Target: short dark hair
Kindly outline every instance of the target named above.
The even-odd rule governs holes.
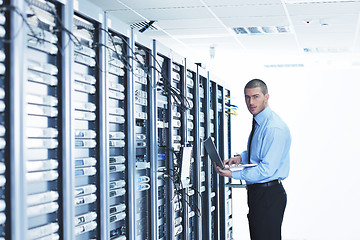
[[[267,84],[266,86],[265,82],[259,79],[253,79],[249,81],[246,85],[244,89],[244,90],[248,88],[253,88],[260,87],[262,92],[263,92],[264,95],[268,93]]]

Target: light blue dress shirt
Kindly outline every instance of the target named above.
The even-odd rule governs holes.
[[[250,158],[252,163],[258,164],[257,166],[248,168],[238,171],[233,171],[232,175],[234,179],[238,179],[245,180],[247,184],[250,184],[267,182],[278,179],[283,180],[289,175],[290,164],[289,153],[291,142],[291,137],[290,132],[287,126],[278,115],[271,110],[270,107],[266,107],[262,112],[258,113],[255,117],[256,124],[251,146],[251,154]],[[243,164],[249,163],[248,151],[245,151],[240,154]]]

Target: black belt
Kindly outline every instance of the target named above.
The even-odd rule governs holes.
[[[281,180],[276,179],[276,180],[271,181],[269,182],[261,183],[249,184],[251,185],[246,185],[247,190],[252,190],[260,188],[264,188],[273,186],[278,185],[282,185]]]

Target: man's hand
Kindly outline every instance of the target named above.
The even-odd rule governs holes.
[[[235,156],[237,157],[233,157],[224,161],[224,165],[238,165],[240,164],[242,159],[241,160],[241,156]]]
[[[222,169],[214,163],[215,170],[218,174],[222,176],[231,178],[232,177],[232,173],[231,171],[226,169]]]

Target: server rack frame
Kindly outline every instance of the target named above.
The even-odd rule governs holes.
[[[219,189],[221,189],[219,192],[219,215],[220,219],[219,223],[221,227],[220,228],[220,239],[226,239],[226,224],[225,203],[226,205],[225,192],[226,188],[225,187],[225,178],[223,177],[219,177]],[[225,139],[225,133],[226,129],[224,129],[225,113],[225,107],[224,88],[218,85],[217,89],[216,90],[217,94],[216,94],[218,97],[218,91],[221,91],[222,100],[221,104],[222,108],[222,112],[219,115],[219,121],[223,123],[224,124],[219,124],[218,135],[219,136],[220,148],[219,154],[222,159],[225,159],[225,145],[224,147]],[[217,104],[219,104],[218,101]]]
[[[214,120],[213,133],[216,139],[216,143],[217,149],[220,153],[221,149],[221,140],[219,137],[219,128],[218,126],[222,123],[219,123],[219,119],[218,98],[218,84],[212,80],[211,79],[210,84],[212,88],[211,100],[213,104]],[[214,229],[212,229],[215,238],[213,239],[221,239],[220,236],[220,229],[219,231],[220,223],[220,200],[219,196],[220,194],[219,181],[221,177],[218,174],[214,173],[212,177],[213,182],[214,180],[214,185],[216,206],[217,206],[214,211],[215,216],[214,223]],[[209,175],[211,174],[212,176],[212,170],[210,170]]]
[[[149,92],[150,106],[150,115],[154,117],[149,118],[150,132],[150,165],[151,173],[150,171],[151,197],[151,222],[156,223],[154,228],[152,229],[151,234],[151,239],[156,240],[159,238],[158,227],[158,203],[157,205],[158,199],[158,155],[157,140],[158,136],[157,131],[157,121],[158,117],[156,100],[157,101],[157,87],[152,87]],[[156,71],[153,70],[152,73],[151,86],[156,86],[157,82]],[[156,58],[157,51],[157,44],[155,40],[153,40],[153,53]],[[156,62],[154,58],[154,64],[156,69]]]
[[[19,31],[23,23],[22,17],[11,10],[10,15],[11,20],[9,30],[10,39],[13,39],[9,47],[10,47],[9,65],[13,67],[9,68],[10,86],[9,92],[10,112],[9,117],[13,127],[10,128],[9,141],[8,141],[10,148],[10,194],[11,198],[10,203],[11,211],[10,224],[11,229],[9,232],[14,240],[21,240],[26,238],[27,218],[22,216],[27,210],[25,199],[27,191],[26,186],[26,169],[23,161],[25,154],[23,150],[25,147],[25,113],[24,109],[25,103],[24,95],[25,91],[23,84],[23,80],[26,76],[26,67],[24,55],[26,46],[25,40],[27,34],[23,31]],[[9,2],[20,11],[25,12],[25,2],[21,0],[13,0]]]
[[[62,65],[61,74],[63,78],[62,90],[62,99],[63,103],[62,114],[63,118],[62,125],[63,134],[62,135],[62,142],[63,146],[62,153],[65,160],[62,164],[62,177],[63,184],[62,191],[63,195],[62,200],[63,207],[62,226],[62,235],[64,239],[74,239],[74,221],[75,211],[74,200],[75,176],[74,172],[75,166],[72,160],[75,147],[75,140],[74,135],[75,131],[73,125],[71,124],[74,113],[74,107],[71,100],[73,89],[72,77],[73,73],[72,63],[74,62],[72,51],[73,53],[73,44],[68,34],[63,31],[62,36],[64,43],[68,43],[62,51],[64,55],[62,59]],[[72,29],[73,23],[73,1],[71,0],[62,6],[62,11],[61,13],[64,27],[67,29]]]

